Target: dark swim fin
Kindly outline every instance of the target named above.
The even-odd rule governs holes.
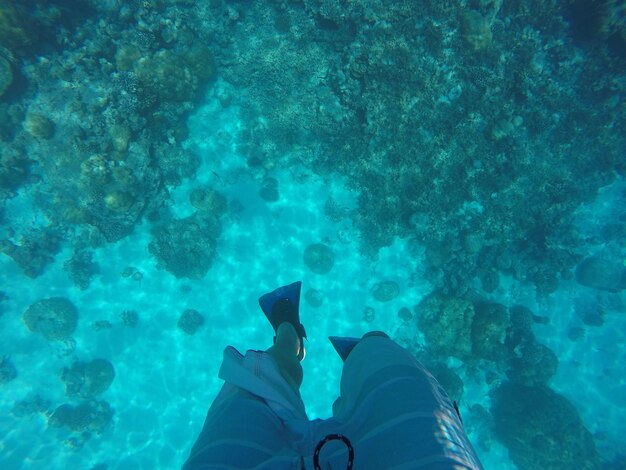
[[[299,312],[299,304],[300,298],[301,282],[298,281],[289,285],[281,287],[269,293],[265,294],[259,298],[259,304],[261,308],[276,332],[280,324],[287,321],[293,325],[300,339],[301,345],[301,353],[298,360],[303,360],[305,350],[303,340],[306,336],[306,332],[304,326],[300,323]]]
[[[330,335],[329,339],[336,351],[344,362],[345,362],[352,349],[362,340],[359,338],[331,336]]]

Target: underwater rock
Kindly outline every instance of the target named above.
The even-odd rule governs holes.
[[[201,279],[208,271],[211,266],[216,253],[217,238],[220,232],[219,221],[213,217],[204,217],[196,213],[191,216],[183,219],[174,219],[163,225],[159,225],[152,230],[152,240],[148,246],[150,253],[158,260],[158,267],[165,269],[178,278]]]
[[[472,324],[475,312],[472,303],[461,298],[447,297],[437,294],[431,294],[420,302],[416,309],[418,317],[418,327],[424,334],[428,347],[433,354],[443,358],[452,356],[462,359],[466,359],[472,356]]]
[[[183,313],[179,319],[177,324],[177,328],[189,335],[194,335],[197,331],[204,323],[204,318],[197,310],[193,309],[186,309]]]
[[[578,283],[584,286],[612,292],[616,292],[626,288],[626,268],[618,263],[595,257],[590,257],[583,260],[576,268],[576,279]]]
[[[61,373],[61,379],[65,384],[65,392],[68,397],[92,398],[106,391],[112,383],[115,377],[115,371],[113,366],[108,360],[102,359],[95,359],[88,362],[77,361],[69,368],[64,368]]]
[[[319,308],[323,303],[323,297],[321,292],[315,289],[308,289],[306,292],[304,297],[306,302],[313,308]]]
[[[87,433],[92,432],[100,434],[111,424],[114,412],[107,401],[90,400],[82,403],[77,406],[66,404],[61,405],[55,409],[48,419],[48,425],[52,427],[64,427],[74,432]]]
[[[0,386],[13,380],[17,377],[17,371],[15,367],[8,357],[4,356],[5,357],[0,358]]]
[[[13,74],[10,62],[1,55],[0,56],[0,98],[11,84],[13,80]]]
[[[601,468],[600,459],[591,434],[585,427],[576,409],[567,399],[547,387],[529,387],[506,381],[494,394],[492,412],[495,424],[495,436],[508,448],[510,457],[519,469],[572,469],[591,470]]]
[[[398,296],[400,292],[399,286],[396,282],[392,281],[384,281],[377,283],[373,286],[372,291],[373,297],[377,300],[381,302],[387,302],[392,300]]]
[[[55,297],[40,300],[30,305],[23,314],[23,321],[31,332],[38,333],[50,341],[60,341],[68,339],[75,330],[77,325],[78,317],[77,309],[73,303],[67,299],[62,297]]]
[[[47,140],[54,136],[55,126],[53,122],[45,116],[37,113],[29,112],[26,116],[23,125],[24,130],[34,137],[37,138]]]
[[[309,245],[305,250],[303,257],[304,261],[307,266],[313,273],[323,275],[328,273],[334,265],[334,254],[330,247],[324,244],[318,243]]]

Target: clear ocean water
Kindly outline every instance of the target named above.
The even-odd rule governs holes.
[[[342,364],[327,336],[357,336],[382,329],[425,363],[459,404],[466,430],[486,469],[626,468],[626,381],[626,25],[623,1],[505,1],[403,2],[302,0],[297,2],[247,1],[0,0],[0,469],[168,469],[182,466],[222,383],[217,376],[224,348],[266,349],[274,333],[257,305],[259,295],[295,280],[303,281],[301,318],[308,335],[302,394],[310,419],[328,417],[338,392]]]

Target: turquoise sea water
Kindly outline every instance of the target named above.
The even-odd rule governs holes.
[[[340,387],[341,361],[326,338],[330,335],[359,336],[370,330],[383,330],[423,361],[457,401],[469,436],[485,468],[626,468],[623,432],[626,415],[626,227],[625,32],[619,2],[526,2],[520,6],[487,1],[431,2],[254,2],[238,1],[62,2],[0,0],[0,240],[0,457],[0,469],[70,468],[101,469],[177,468],[183,464],[222,383],[217,377],[223,348],[266,349],[274,333],[256,303],[261,294],[299,279],[304,283],[301,317],[308,334],[302,394],[310,419],[328,417]],[[332,268],[304,256],[308,246],[322,243],[332,251]],[[190,309],[202,315],[199,327]]]

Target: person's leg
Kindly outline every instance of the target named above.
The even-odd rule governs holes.
[[[303,370],[298,357],[301,346],[300,341],[295,329],[289,322],[283,322],[279,327],[277,332],[275,344],[265,351],[275,360],[284,379],[298,392],[303,380]]]
[[[361,338],[363,339],[367,337],[375,336],[379,336],[387,338],[389,338],[389,336],[385,333],[381,331],[372,331],[367,333]]]
[[[212,468],[269,468],[274,469],[293,468],[300,459],[296,446],[306,433],[308,421],[299,392],[303,374],[297,356],[300,348],[299,339],[292,325],[284,322],[278,329],[275,344],[266,351],[248,351],[244,357],[231,346],[226,348],[219,376],[226,382],[208,411],[204,426],[184,467],[185,470]]]
[[[333,414],[340,432],[349,438],[354,448],[355,456],[354,464],[356,468],[365,462],[380,468],[459,468],[482,468],[465,433],[452,403],[436,380],[408,351],[397,344],[382,332],[372,332],[365,335],[350,353],[345,362],[341,382],[341,395],[333,407]],[[335,464],[345,460],[345,448],[337,444],[324,450],[327,462]]]

